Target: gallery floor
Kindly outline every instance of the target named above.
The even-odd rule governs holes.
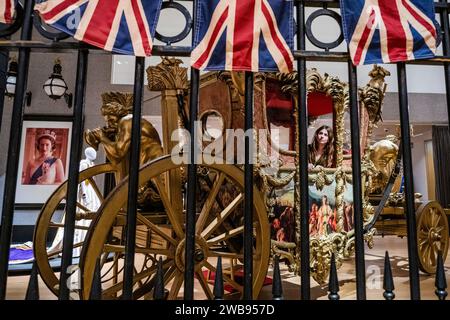
[[[407,255],[407,243],[406,238],[402,239],[395,236],[389,236],[385,237],[375,236],[375,247],[371,249],[366,248],[365,252],[367,296],[368,299],[383,299],[382,295],[383,271],[385,249],[389,251],[394,278],[396,299],[409,299],[409,285]],[[353,259],[344,262],[338,273],[341,299],[355,299],[356,295],[355,268]],[[300,278],[290,273],[285,266],[281,266],[283,289],[285,299],[299,299],[300,293]],[[24,299],[29,277],[27,276],[16,276],[8,278],[7,299]],[[434,277],[420,273],[421,299],[436,299],[434,292]],[[311,299],[327,299],[327,286],[321,287],[313,279],[311,282]],[[39,291],[41,299],[57,299],[46,287],[40,279],[40,284]],[[271,299],[271,285],[263,287],[259,299]],[[446,274],[448,283],[450,280],[450,256],[445,263]],[[196,292],[202,291],[196,280],[195,287]],[[269,275],[273,272],[270,268]],[[179,296],[182,297],[181,291]]]

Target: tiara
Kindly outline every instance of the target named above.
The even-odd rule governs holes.
[[[48,129],[43,129],[45,130],[38,131],[37,138],[37,140],[39,140],[44,137],[47,138],[51,139],[55,141],[56,139],[56,134],[55,132]]]

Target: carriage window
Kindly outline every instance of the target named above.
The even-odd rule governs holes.
[[[270,125],[271,135],[272,142],[280,148],[284,150],[293,150],[295,142],[295,128],[292,122],[292,116],[290,111],[282,111],[272,110],[268,109],[268,116],[270,120],[269,125]]]
[[[319,116],[308,128],[308,163],[309,169],[316,169],[320,167],[331,168],[335,166],[336,155],[335,152],[335,135],[333,127],[333,120],[331,115]]]
[[[291,96],[282,92],[279,81],[269,78],[266,81],[266,113],[268,126],[271,131],[271,137],[272,143],[276,144],[277,147],[283,150],[295,150],[295,127],[296,127],[294,114],[293,101]]]
[[[334,108],[332,98],[323,93],[319,92],[313,92],[308,94],[308,114],[310,121],[310,125],[308,129],[308,165],[309,169],[315,169],[320,167],[329,168],[335,167],[336,159],[336,150],[335,145],[336,141],[335,124],[333,113]]]
[[[209,139],[214,140],[218,138],[223,134],[224,130],[224,122],[222,117],[220,113],[213,110],[211,110],[204,113],[200,116],[200,120],[202,124],[202,132],[205,138]]]

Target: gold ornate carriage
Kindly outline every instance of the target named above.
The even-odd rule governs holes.
[[[162,63],[147,70],[150,90],[161,92],[163,129],[162,144],[150,129],[142,133],[141,166],[139,176],[139,202],[133,295],[135,299],[151,297],[159,257],[163,260],[164,280],[170,299],[177,299],[184,279],[184,231],[186,184],[186,165],[174,163],[172,153],[180,147],[178,142],[171,139],[174,132],[188,122],[188,102],[187,69],[180,66],[180,60],[164,57]],[[120,115],[115,114],[119,128],[99,128],[86,133],[86,141],[95,147],[102,145],[107,152],[109,163],[90,168],[80,173],[79,182],[87,181],[93,186],[103,204],[94,213],[78,202],[77,219],[91,219],[89,227],[77,225],[76,228],[88,231],[86,238],[74,246],[82,248],[80,259],[81,286],[76,288],[82,299],[89,299],[96,266],[100,265],[102,286],[102,299],[120,298],[123,285],[124,231],[128,187],[127,170],[127,149],[120,149],[119,144],[125,137],[131,102],[128,94],[105,94],[103,105],[115,105]],[[297,151],[283,148],[272,137],[268,86],[284,97],[284,102],[290,101],[291,105],[288,109],[290,123],[296,123],[296,73],[286,75],[256,74],[254,94],[254,127],[267,133],[254,136],[256,140],[264,140],[270,148],[258,150],[255,167],[254,206],[253,296],[257,297],[265,279],[271,255],[276,254],[286,258],[293,271],[299,272],[299,218],[296,200],[290,201],[294,214],[295,237],[293,241],[282,242],[271,239],[270,213],[277,202],[277,191],[292,183],[295,187]],[[195,276],[202,289],[201,297],[213,298],[210,284],[216,270],[215,263],[218,256],[226,260],[224,278],[231,296],[242,295],[243,227],[244,174],[238,165],[204,162],[198,165],[198,181],[195,262]],[[333,188],[337,227],[327,235],[311,235],[311,274],[320,284],[327,281],[331,254],[335,253],[338,267],[354,250],[353,231],[344,227],[345,194],[352,182],[349,154],[345,155],[345,114],[348,104],[348,86],[336,78],[310,70],[307,76],[308,97],[315,96],[321,104],[325,101],[331,106],[335,133],[336,163],[334,168],[321,168],[310,171],[309,182],[318,191],[328,187]],[[215,139],[208,128],[218,128],[224,137],[227,129],[244,129],[244,89],[242,75],[228,72],[216,72],[203,75],[200,81],[199,111],[202,134]],[[379,120],[385,89],[384,78],[388,72],[377,66],[370,74],[372,80],[359,92],[361,104],[361,138],[363,165],[363,187],[365,239],[372,247],[376,213],[369,199],[373,181],[381,169],[371,160],[374,154],[368,143],[374,127]],[[61,250],[48,251],[47,244],[52,231],[63,227],[57,216],[57,208],[65,201],[67,186],[65,182],[57,189],[44,206],[38,219],[34,237],[35,257],[43,280],[53,293],[58,294],[59,276],[51,267],[51,259],[59,255]],[[107,174],[115,174],[117,186],[104,198],[98,183]],[[264,161],[269,149],[274,150],[279,156],[277,163]],[[298,133],[295,125],[288,128],[293,138],[292,146],[296,146]],[[152,127],[143,119],[143,128]],[[281,170],[270,170],[274,165]],[[227,138],[224,147],[232,140]],[[220,154],[220,148],[213,151]],[[294,193],[301,191],[294,187]],[[237,156],[233,147],[232,154]],[[298,194],[292,199],[299,199]]]

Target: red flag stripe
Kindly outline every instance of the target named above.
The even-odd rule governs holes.
[[[386,27],[388,52],[389,57],[391,61],[397,61],[402,60],[404,61],[408,59],[406,45],[407,47],[407,36],[401,22],[401,17],[397,5],[392,5],[391,1],[389,1],[389,4],[384,1],[379,1],[379,6],[383,21]],[[403,40],[403,42],[399,40]]]
[[[149,38],[147,37],[147,33],[142,15],[141,16],[141,11],[137,2],[137,0],[132,0],[131,2],[133,10],[139,30],[142,42],[143,47],[146,54],[146,55],[150,55],[151,53],[152,48],[150,44]]]
[[[234,39],[233,52],[233,66],[240,66],[241,68],[251,70],[252,68],[252,62],[253,38],[255,14],[255,0],[236,0],[235,11]],[[239,32],[235,31],[239,30]]]
[[[206,5],[207,1],[200,6],[203,15],[212,16],[206,29],[204,25],[200,29],[202,33],[206,30],[201,41],[196,44],[191,56],[192,66],[203,70],[215,70],[222,67],[228,70],[248,70],[256,71],[260,69],[259,62],[261,54],[272,56],[272,61],[267,61],[271,68],[285,72],[293,69],[293,58],[289,48],[278,29],[278,22],[269,3],[265,3],[261,0],[219,0],[215,7]],[[260,46],[260,41],[264,41],[266,46],[262,53]],[[227,43],[219,43],[224,35]],[[217,52],[218,45],[223,52]]]
[[[427,21],[421,16],[409,5],[409,1],[403,0],[402,1],[402,2],[405,8],[409,11],[411,15],[413,15],[416,20],[421,24],[436,38],[436,29],[434,25],[430,25],[428,21]]]
[[[89,22],[89,27],[87,28],[83,38],[83,41],[96,43],[94,44],[104,47],[106,43],[110,33],[112,26],[113,21],[116,14],[117,8],[120,0],[100,0],[97,5],[91,18]],[[99,30],[97,26],[102,26],[104,29]]]
[[[12,22],[11,9],[11,0],[6,0],[5,5],[5,12],[4,16],[5,20],[6,23],[10,23]]]
[[[66,0],[53,8],[49,11],[41,15],[44,20],[48,20],[53,19],[53,17],[57,15],[79,1],[80,0]]]
[[[289,53],[281,40],[278,36],[277,32],[276,31],[276,27],[267,7],[266,8],[266,4],[262,0],[262,11],[264,15],[269,26],[270,32],[273,39],[277,47],[283,56],[286,63],[290,71],[291,70],[293,69],[293,64]]]
[[[228,13],[229,7],[227,7],[227,8],[223,13],[219,19],[211,35],[211,38],[206,49],[201,56],[197,59],[193,65],[193,66],[197,68],[201,68],[209,56],[217,37],[219,36],[219,32],[224,24],[228,17]]]
[[[360,40],[357,47],[353,60],[354,60],[354,64],[357,65],[361,62],[362,55],[367,43],[370,39],[369,38],[375,18],[376,13],[373,9],[370,15],[370,18],[363,32]]]

